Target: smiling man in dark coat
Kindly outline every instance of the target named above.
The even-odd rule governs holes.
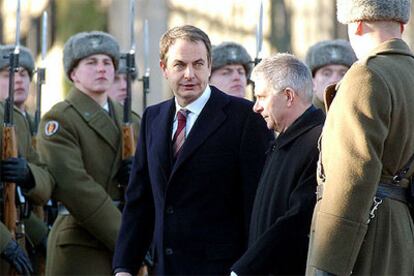
[[[266,163],[258,188],[253,209],[250,228],[248,249],[242,257],[232,266],[233,274],[242,275],[275,274],[281,275],[296,274],[304,274],[308,244],[308,237],[313,209],[316,199],[315,195],[316,181],[316,164],[318,157],[317,143],[324,120],[324,113],[312,105],[312,78],[311,73],[307,66],[290,54],[277,54],[262,61],[253,71],[253,79],[255,83],[255,95],[257,100],[254,106],[254,111],[261,114],[269,127],[280,134],[269,150]]]
[[[221,275],[229,275],[231,264],[239,258],[247,247],[248,229],[254,197],[264,162],[266,148],[272,137],[261,118],[252,111],[252,103],[244,99],[229,96],[208,84],[211,68],[211,46],[208,36],[200,29],[188,25],[171,29],[162,36],[160,44],[160,64],[163,74],[174,94],[174,98],[148,108],[144,113],[131,178],[126,195],[126,204],[122,218],[122,224],[116,247],[113,265],[118,275],[135,275],[151,242],[154,248],[154,275],[160,275]]]

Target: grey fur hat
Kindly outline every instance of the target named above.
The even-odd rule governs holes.
[[[119,62],[117,74],[126,74],[127,72],[126,60],[125,55],[121,56]],[[138,68],[136,66],[135,71],[132,75],[132,79],[135,80],[136,80],[138,74],[137,72]]]
[[[358,21],[395,21],[403,23],[407,23],[410,17],[411,5],[411,0],[337,0],[337,18],[339,22],[346,24]]]
[[[244,66],[246,73],[246,77],[249,78],[252,70],[252,60],[250,56],[246,50],[243,46],[237,43],[231,42],[224,42],[216,46],[213,46],[212,53],[212,72],[226,65],[235,64],[240,64]]]
[[[118,68],[118,66],[120,55],[119,45],[115,38],[111,35],[107,33],[99,31],[93,31],[91,32],[81,32],[74,35],[70,37],[64,45],[63,56],[64,69],[67,76],[71,81],[70,75],[73,68],[77,66],[78,62],[82,59],[89,56],[97,54],[106,54],[112,58],[116,69]]]
[[[24,46],[20,46],[19,65],[27,70],[31,80],[33,75],[33,74],[35,66],[33,57],[30,50]],[[0,46],[0,69],[4,69],[4,68],[9,66],[9,57],[8,59],[9,54],[13,52],[15,48],[15,45],[4,45]]]
[[[337,64],[344,65],[350,67],[357,59],[357,58],[349,42],[340,38],[335,40],[329,40],[321,41],[315,44],[308,49],[305,60],[306,63],[310,68],[313,75],[320,68],[327,65],[333,64]]]

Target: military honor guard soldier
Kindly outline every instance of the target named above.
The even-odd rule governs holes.
[[[17,141],[18,157],[1,161],[1,181],[6,182],[14,182],[18,185],[25,196],[24,200],[31,200],[32,202],[41,206],[50,198],[51,192],[54,186],[54,180],[52,176],[48,171],[45,165],[40,162],[37,154],[32,146],[31,131],[28,121],[25,115],[19,108],[25,101],[29,92],[29,86],[33,75],[34,65],[33,56],[26,47],[20,46],[19,64],[20,66],[14,76],[14,89],[15,105],[13,113]],[[11,239],[11,235],[7,228],[2,224],[0,224],[1,241],[0,246],[1,257],[0,264],[0,274],[7,274],[9,268],[8,263],[12,265],[18,273],[26,273],[32,269],[24,251],[15,241]],[[46,241],[48,230],[46,226],[40,218],[36,217],[32,212],[23,215],[23,221],[25,226],[26,238],[26,245],[31,246],[27,248],[34,262],[34,272],[38,274],[39,270],[37,254],[45,254],[44,244]],[[0,58],[0,93],[2,102],[8,97],[9,83],[9,58]],[[14,46],[7,45],[5,46],[0,46],[0,57],[7,57],[10,53],[14,51]],[[0,102],[0,121],[4,122],[4,114],[5,108],[4,103]],[[3,122],[0,125],[0,133],[3,134]],[[22,210],[21,205],[19,205],[19,210]],[[22,216],[23,212],[19,212]]]
[[[119,60],[118,70],[116,72],[113,84],[108,91],[108,96],[114,101],[120,103],[122,106],[127,96],[127,72],[126,59],[121,57]],[[141,119],[139,115],[135,111],[131,110],[131,119],[134,130],[134,134],[135,144],[137,141],[139,132],[139,128]],[[132,82],[137,79],[137,73],[136,71],[131,74],[131,90],[132,88]],[[131,91],[131,96],[133,96],[133,91]]]
[[[252,68],[252,59],[244,47],[238,43],[232,42],[224,42],[216,46],[213,46],[212,51],[212,66],[210,80],[209,79],[210,85],[214,86],[220,90],[230,95],[243,98],[246,96],[246,89]]]
[[[308,49],[305,60],[306,63],[311,70],[313,79],[313,91],[314,89],[313,105],[319,108],[325,112],[325,106],[324,91],[328,86],[337,84],[343,77],[348,70],[357,59],[357,58],[349,42],[342,39],[337,39],[333,40],[329,40],[321,41],[313,45]]]
[[[318,177],[318,199],[313,218],[306,275],[414,275],[414,227],[411,215],[412,178],[414,171],[414,118],[413,114],[414,98],[414,56],[408,45],[401,39],[404,26],[409,20],[411,9],[411,0],[337,0],[337,20],[347,25],[350,42],[358,58],[357,62],[353,64],[338,86],[328,88],[327,93],[337,93],[329,108],[322,135]]]
[[[47,164],[56,181],[56,186],[51,197],[59,202],[59,214],[49,235],[46,275],[110,275],[112,257],[121,221],[121,213],[118,206],[123,197],[121,186],[126,186],[129,178],[130,164],[121,162],[121,140],[122,106],[109,98],[107,92],[113,83],[119,59],[119,44],[110,34],[95,31],[75,34],[64,44],[63,60],[65,72],[73,87],[66,99],[56,105],[42,117],[38,140],[38,152]]]

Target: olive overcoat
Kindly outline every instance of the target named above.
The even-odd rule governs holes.
[[[368,223],[369,213],[373,205],[373,199],[380,181],[389,183],[393,175],[403,167],[414,153],[414,56],[407,44],[400,39],[392,39],[382,43],[373,50],[370,55],[354,64],[337,87],[337,94],[329,110],[322,135],[321,154],[322,165],[326,177],[322,199],[317,203],[313,218],[308,259],[307,275],[314,275],[316,268],[338,275],[391,275],[414,275],[414,227],[408,206],[400,201],[387,198],[379,205],[374,218]],[[399,184],[406,188],[409,181],[404,178]],[[413,164],[406,177],[412,176],[414,169]],[[322,182],[319,176],[318,183]]]
[[[91,98],[77,89],[72,89],[66,100],[57,104],[47,113],[42,118],[38,139],[38,150],[42,160],[46,162],[56,181],[56,186],[51,197],[62,204],[61,210],[53,226],[49,237],[46,270],[46,275],[81,274],[95,275],[111,275],[111,261],[117,235],[120,227],[121,212],[113,202],[120,200],[123,196],[118,186],[117,174],[121,164],[121,138],[122,106],[108,98],[110,113],[106,112],[102,107]],[[69,211],[65,214],[63,206]]]
[[[47,169],[45,165],[40,162],[37,154],[32,145],[31,132],[26,117],[16,108],[14,108],[13,116],[18,150],[18,155],[27,159],[30,169],[35,181],[35,188],[23,191],[27,197],[37,204],[42,205],[50,198],[52,190],[54,186],[54,179]],[[29,228],[26,227],[26,232],[33,233],[37,233],[44,237],[47,225],[41,224],[39,220],[33,220],[29,218],[30,222]],[[0,223],[0,252],[4,250],[5,247],[12,237],[9,231],[3,223]],[[3,102],[0,102],[0,149],[2,149],[2,139],[3,129],[4,113],[5,107]],[[0,275],[2,275],[8,271],[8,265],[0,260]],[[38,237],[30,237],[32,240]]]

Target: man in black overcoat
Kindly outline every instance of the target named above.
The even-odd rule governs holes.
[[[208,36],[200,29],[188,25],[170,29],[161,38],[160,64],[163,74],[174,94],[174,98],[147,108],[143,115],[139,139],[131,176],[126,195],[126,204],[122,218],[122,224],[115,251],[113,267],[117,275],[135,275],[151,242],[154,250],[154,274],[159,275],[229,275],[231,266],[246,250],[250,217],[256,189],[264,163],[266,147],[273,137],[258,114],[252,111],[253,104],[247,100],[230,96],[207,84],[211,70],[211,46]]]
[[[316,201],[316,165],[318,158],[317,142],[324,122],[324,113],[312,105],[312,78],[311,73],[307,66],[290,54],[277,54],[262,61],[253,71],[253,79],[255,83],[255,95],[257,100],[254,106],[254,111],[261,114],[269,128],[279,133],[275,142],[268,150],[266,163],[259,184],[252,213],[250,228],[248,249],[245,253],[232,267],[232,274],[243,275],[275,274],[277,275],[304,274],[308,245],[308,237],[313,209]]]

